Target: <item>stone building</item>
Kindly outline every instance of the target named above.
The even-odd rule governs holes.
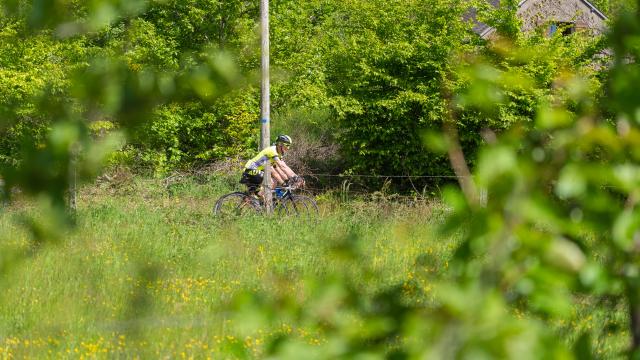
[[[522,20],[522,30],[526,32],[542,27],[550,36],[559,31],[566,35],[579,31],[586,31],[594,35],[602,33],[605,30],[607,17],[592,4],[586,0],[521,0],[518,5],[517,14]],[[486,39],[491,37],[495,33],[495,29],[483,23],[477,22],[474,27],[474,31],[482,37]],[[501,0],[488,0],[493,6],[498,7]],[[469,16],[475,18],[474,13]]]

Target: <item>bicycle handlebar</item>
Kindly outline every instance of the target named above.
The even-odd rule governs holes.
[[[302,177],[298,176],[295,178],[289,179],[285,181],[282,185],[276,185],[275,187],[271,187],[269,190],[273,192],[278,188],[291,191],[298,189],[304,186],[304,180]],[[293,182],[292,184],[289,182]]]

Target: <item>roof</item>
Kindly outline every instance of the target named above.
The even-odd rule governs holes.
[[[476,17],[476,13],[475,9],[472,9],[464,16],[464,20],[470,20],[474,21],[473,31],[480,35],[480,36],[484,37],[494,29],[488,25],[481,22],[477,21]],[[586,0],[579,0],[589,8],[601,18],[604,20],[608,19],[606,15],[605,15],[592,4]],[[496,8],[500,7],[500,0],[487,0],[489,4]],[[529,1],[536,1],[534,0],[521,0],[518,4],[518,9],[523,5]]]
[[[464,15],[463,20],[465,21],[470,20],[474,22],[473,31],[480,35],[484,33],[486,30],[490,29],[490,26],[478,21],[476,18],[477,13],[475,8],[471,8],[469,12]],[[498,8],[499,6],[500,0],[488,0],[488,3],[492,5],[493,7]]]
[[[604,20],[608,19],[606,15],[605,15],[596,7],[588,1],[586,0],[579,0],[583,3]],[[530,0],[521,0],[518,5],[518,7],[520,7],[524,4]],[[496,1],[498,4],[500,0],[490,0],[491,4],[495,6]]]

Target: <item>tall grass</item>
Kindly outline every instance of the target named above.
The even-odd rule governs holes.
[[[229,222],[213,218],[211,210],[216,198],[232,189],[236,179],[217,178],[200,181],[187,179],[171,184],[137,178],[114,189],[108,184],[88,185],[80,194],[76,229],[66,232],[58,243],[35,244],[20,220],[41,211],[29,200],[4,208],[0,218],[0,275],[0,358],[42,357],[171,358],[187,357],[206,358],[260,357],[266,338],[276,333],[292,334],[312,344],[322,341],[323,335],[283,319],[274,326],[239,337],[235,316],[227,310],[236,296],[247,290],[275,294],[282,291],[304,300],[308,291],[306,278],[342,268],[363,291],[374,291],[405,282],[413,277],[416,257],[429,263],[428,270],[436,274],[445,270],[456,240],[436,237],[435,230],[445,210],[438,202],[407,205],[353,200],[347,203],[337,202],[331,195],[319,198],[321,220],[315,224],[291,218],[248,217]],[[358,267],[346,264],[334,250],[346,243],[350,243],[380,276],[372,278],[360,273]]]
[[[283,334],[313,346],[325,342],[322,330],[287,317],[271,319],[268,326],[255,326],[264,314],[240,315],[233,310],[246,291],[277,299],[284,294],[300,303],[309,303],[316,281],[331,281],[331,274],[341,273],[364,295],[399,286],[403,289],[403,300],[413,305],[430,307],[433,280],[443,279],[458,238],[444,238],[435,230],[443,221],[447,211],[440,202],[413,201],[402,203],[380,196],[364,200],[328,193],[317,196],[321,214],[319,222],[311,223],[300,219],[253,216],[227,221],[214,218],[211,211],[216,198],[238,186],[235,178],[215,177],[189,177],[171,182],[134,178],[114,186],[113,182],[90,185],[81,190],[75,229],[53,229],[56,223],[48,221],[47,210],[36,200],[22,200],[3,208],[0,217],[0,359],[23,358],[261,358],[268,340]],[[551,325],[559,335],[569,340],[593,329],[599,337],[592,339],[594,350],[602,358],[617,358],[626,347],[624,332],[621,337],[611,326],[626,327],[624,304],[604,304],[602,299],[576,297],[573,317]],[[45,242],[37,242],[24,224],[34,224],[37,231],[58,234]],[[514,316],[522,316],[516,306]]]

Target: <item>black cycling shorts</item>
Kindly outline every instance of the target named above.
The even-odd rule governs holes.
[[[249,170],[245,170],[242,175],[241,180],[240,178],[240,183],[245,184],[250,187],[256,187],[261,185],[263,181],[263,174],[262,172],[254,173],[253,171]]]

